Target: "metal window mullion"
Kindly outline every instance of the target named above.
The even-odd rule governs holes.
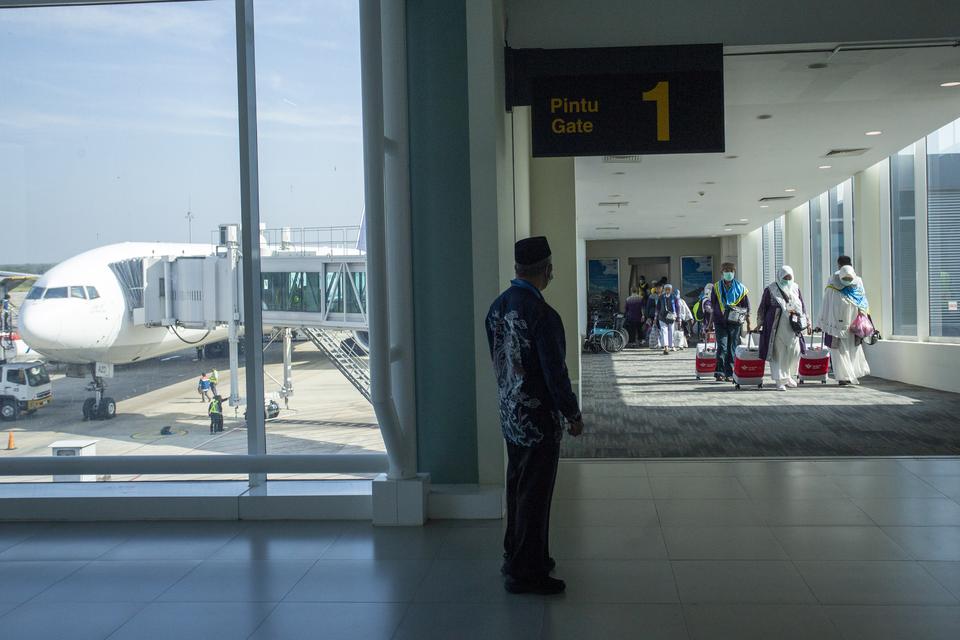
[[[245,344],[247,445],[249,455],[266,455],[262,338],[262,289],[260,264],[258,163],[255,58],[253,0],[235,0],[236,18],[236,41],[241,196],[241,237]],[[266,473],[253,472],[248,475],[251,488],[266,482]]]
[[[813,299],[809,296],[820,295],[819,290],[814,292],[812,282],[811,253],[810,220],[809,200],[802,206],[805,210],[800,217],[802,240],[802,264],[804,265],[803,290],[807,292],[808,308],[812,310]]]
[[[854,221],[854,206],[855,202],[854,195],[855,184],[854,181],[857,177],[853,176],[843,183],[844,187],[843,216],[844,252],[853,259],[855,265],[857,264],[856,257],[856,245]]]
[[[917,336],[920,341],[928,341],[930,337],[930,327],[929,290],[926,285],[929,281],[928,242],[928,182],[927,159],[927,142],[925,137],[916,143],[914,159],[915,193],[915,228],[916,250],[916,266],[917,278],[916,282],[917,302]]]

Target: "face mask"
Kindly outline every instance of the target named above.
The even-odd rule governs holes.
[[[789,288],[792,283],[792,279],[781,279],[779,282],[780,286],[784,288]]]
[[[845,286],[849,286],[853,284],[854,282],[854,280],[850,279],[841,279],[841,281]]]
[[[735,274],[734,272],[730,272],[726,271],[728,272],[723,272],[723,280],[729,282],[734,280]]]

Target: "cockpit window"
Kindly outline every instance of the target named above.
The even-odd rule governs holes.
[[[80,286],[71,286],[70,289],[70,297],[73,298],[86,299],[86,295],[85,292],[84,287]]]
[[[29,291],[25,299],[28,300],[38,300],[42,298],[46,289],[42,287],[33,286]]]
[[[86,289],[88,298],[92,300],[100,297],[97,289],[93,286],[87,286]]]
[[[43,299],[64,299],[68,297],[68,287],[53,287],[48,289],[47,289]]]

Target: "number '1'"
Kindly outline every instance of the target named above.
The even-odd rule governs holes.
[[[669,85],[667,81],[659,81],[652,90],[642,93],[642,97],[643,101],[652,101],[656,103],[657,126],[657,141],[670,141],[669,108]]]

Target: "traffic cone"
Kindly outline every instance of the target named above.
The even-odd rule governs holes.
[[[16,448],[14,435],[14,431],[8,431],[8,442],[6,450],[15,450]]]

